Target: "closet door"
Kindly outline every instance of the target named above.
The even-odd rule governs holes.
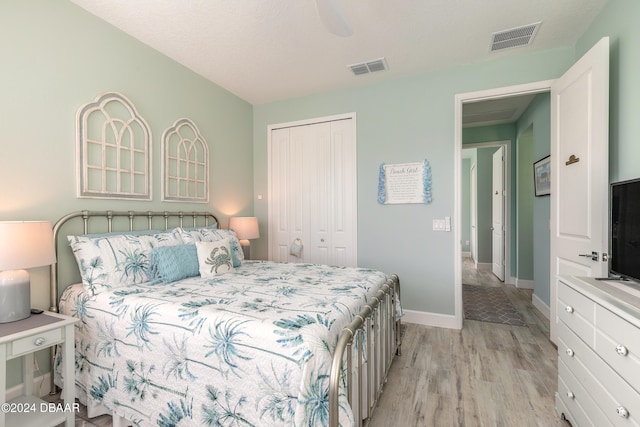
[[[355,126],[353,118],[339,120],[300,124],[271,130],[270,136],[269,161],[269,258],[275,261],[308,262],[335,265],[357,265],[356,186]],[[302,257],[294,257],[289,254],[290,245],[297,238],[301,239],[303,246]]]

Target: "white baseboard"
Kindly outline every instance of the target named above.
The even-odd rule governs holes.
[[[515,284],[516,287],[522,289],[534,289],[536,283],[532,280],[518,279],[517,277]]]
[[[482,271],[492,271],[492,263],[482,263],[478,262],[476,265],[477,270]]]
[[[438,327],[452,329],[461,329],[456,324],[456,319],[454,315],[445,315],[441,314],[417,311],[404,309],[404,315],[402,318],[402,322],[420,324],[420,325]]]
[[[50,393],[50,373],[46,373],[42,375],[34,378],[33,385],[33,394],[39,397],[42,397]],[[17,385],[6,390],[6,400],[8,401],[16,398],[20,396],[24,395],[24,387],[22,383]]]
[[[543,301],[534,293],[532,296],[532,302],[533,306],[539,310],[547,319],[550,319],[550,307]]]

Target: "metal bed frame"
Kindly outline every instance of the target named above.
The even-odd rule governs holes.
[[[339,427],[339,411],[338,400],[341,379],[346,383],[346,391],[349,403],[353,409],[356,426],[367,425],[382,391],[394,356],[400,353],[400,321],[396,314],[396,302],[400,296],[400,286],[398,276],[393,274],[376,294],[347,327],[342,330],[333,357],[330,375],[329,394],[329,427]],[[82,219],[82,234],[89,234],[90,218],[100,218],[105,232],[122,232],[144,230],[166,230],[172,227],[196,227],[219,223],[215,215],[209,212],[134,211],[93,211],[83,210],[68,214],[59,219],[53,226],[54,243],[59,261],[60,257],[59,235],[63,227],[73,220]],[[50,267],[50,311],[58,313],[59,285],[59,272],[57,263]],[[114,221],[117,217],[124,219],[127,226],[122,228],[120,222],[114,231]],[[51,379],[51,393],[55,393],[54,376],[52,372]],[[114,416],[114,427],[122,422]],[[140,226],[140,218],[146,226]],[[51,348],[54,357],[55,348]]]

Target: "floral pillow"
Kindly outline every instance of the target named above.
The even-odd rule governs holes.
[[[228,237],[224,239],[211,242],[195,242],[197,252],[200,275],[204,278],[209,278],[235,270],[233,264],[231,253],[230,241]]]
[[[154,247],[179,245],[183,243],[179,229],[174,229],[170,231],[147,235],[128,234],[95,236],[67,236],[78,265],[84,289],[94,295],[103,291],[149,281],[151,279],[150,272],[150,254]]]
[[[239,267],[244,259],[244,253],[235,233],[235,231],[228,229],[215,229],[204,227],[200,228],[186,229],[180,229],[181,236],[184,242],[185,243],[208,242],[216,241],[228,238],[231,249],[232,260],[234,267]]]

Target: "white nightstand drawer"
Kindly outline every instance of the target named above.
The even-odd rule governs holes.
[[[591,347],[595,346],[595,303],[591,300],[562,282],[559,282],[558,293],[558,303],[557,312],[559,319],[563,322]]]
[[[15,340],[11,346],[11,353],[8,357],[14,357],[40,349],[43,349],[55,344],[62,342],[62,328],[58,328]]]
[[[596,350],[601,357],[617,372],[631,384],[635,386],[636,391],[640,392],[640,329],[606,309],[598,306],[596,310],[596,314],[597,318],[596,323],[597,332],[596,337]]]

